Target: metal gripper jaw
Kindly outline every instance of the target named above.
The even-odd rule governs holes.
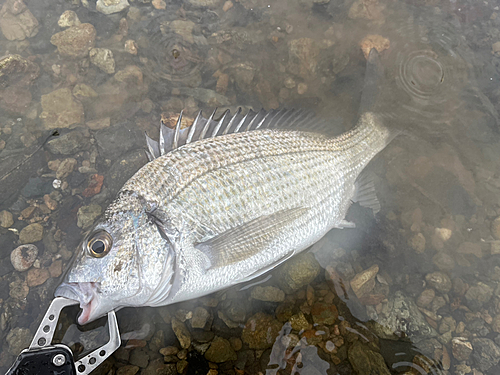
[[[53,300],[46,313],[29,347],[21,352],[13,365],[5,375],[86,375],[90,373],[115,351],[121,344],[117,321],[114,311],[108,312],[109,342],[77,361],[73,361],[73,355],[71,351],[66,345],[60,344],[52,344],[52,341],[62,309],[68,306],[78,304],[78,302],[73,300],[62,297],[58,297]]]

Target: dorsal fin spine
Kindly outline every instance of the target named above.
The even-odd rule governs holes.
[[[186,141],[186,145],[187,144],[191,142],[196,129],[196,127],[198,124],[202,115],[202,111],[200,110],[197,115],[193,123],[190,128]]]
[[[207,132],[215,114],[217,110],[217,108],[216,107],[206,122],[204,127],[200,135],[199,139],[204,139]]]
[[[210,137],[212,138],[216,136],[221,127],[230,111],[227,109],[224,113],[220,120],[217,123],[217,124],[214,129]]]
[[[240,107],[231,119],[226,127],[223,132],[222,135],[224,135],[228,134],[229,129],[231,128],[236,118],[241,112],[242,111],[241,107]]]
[[[173,142],[172,149],[177,149],[178,145],[179,136],[180,130],[181,121],[182,121],[183,110],[182,110],[177,121],[175,128],[174,138]]]

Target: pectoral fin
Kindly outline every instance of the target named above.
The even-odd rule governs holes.
[[[210,259],[210,268],[223,267],[249,258],[268,248],[276,238],[286,230],[292,222],[298,219],[309,211],[309,208],[304,208],[301,207],[279,211],[273,214],[260,217],[233,228],[203,243],[196,244],[195,248],[203,252]]]

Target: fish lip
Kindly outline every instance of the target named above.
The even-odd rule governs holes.
[[[63,283],[59,285],[55,292],[55,297],[63,297],[78,301],[82,310],[78,317],[78,324],[83,325],[93,319],[92,314],[96,309],[98,301],[98,296],[97,292],[99,283],[91,282],[83,282],[81,283]]]

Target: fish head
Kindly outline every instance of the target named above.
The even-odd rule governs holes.
[[[159,288],[161,282],[166,280],[167,285],[173,274],[173,253],[170,243],[164,239],[140,199],[121,195],[107,209],[103,219],[96,224],[80,244],[76,256],[63,281],[56,290],[55,295],[79,301],[82,311],[78,318],[79,324],[85,324],[107,314],[109,312],[127,306],[145,306]]]

